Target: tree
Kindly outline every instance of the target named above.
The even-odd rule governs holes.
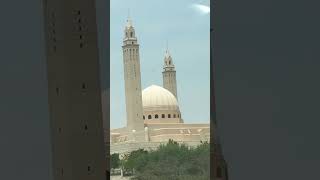
[[[163,179],[182,180],[190,179],[191,180],[195,179],[200,180],[205,179],[209,179],[210,171],[210,148],[209,143],[205,142],[201,142],[201,144],[195,148],[191,148],[184,144],[180,144],[170,139],[167,144],[160,145],[156,150],[148,152],[142,149],[137,150],[130,153],[124,160],[124,167],[130,169],[135,169],[135,180],[151,180],[155,179],[159,180]]]
[[[110,160],[110,166],[112,169],[119,168],[120,164],[120,161],[119,154],[117,153],[113,154],[112,153]]]

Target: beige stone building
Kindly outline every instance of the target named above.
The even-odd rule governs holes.
[[[162,75],[163,79],[163,87],[152,85],[141,91],[141,78],[139,52],[139,46],[134,27],[130,18],[128,18],[124,32],[123,47],[123,60],[124,68],[127,126],[122,128],[115,129],[111,129],[110,136],[106,135],[110,140],[110,153],[125,153],[142,148],[149,150],[157,148],[162,143],[167,143],[169,139],[182,143],[188,144],[190,146],[195,146],[201,143],[201,141],[210,141],[210,124],[189,124],[184,122],[183,114],[180,110],[177,98],[177,87],[175,66],[168,49],[165,51],[164,63]]]

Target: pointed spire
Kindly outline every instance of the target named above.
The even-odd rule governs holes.
[[[168,52],[168,39],[166,42],[166,49]]]
[[[132,27],[133,25],[132,26],[132,21],[130,15],[130,9],[128,9],[128,12],[127,23],[126,27]]]
[[[168,45],[168,39],[166,42],[166,47],[165,58],[169,58],[170,56]]]

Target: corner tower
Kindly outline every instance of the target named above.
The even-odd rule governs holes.
[[[163,73],[163,87],[168,90],[178,99],[177,92],[176,78],[176,74],[175,67],[173,63],[172,58],[169,52],[168,47],[165,53],[164,63],[163,70],[162,75]]]
[[[132,20],[128,17],[126,26],[124,32],[123,47],[122,45],[123,53],[124,74],[125,84],[126,107],[127,117],[127,127],[129,131],[134,136],[129,136],[136,141],[144,139],[144,126],[142,104],[141,77],[140,69],[139,46],[133,25]]]

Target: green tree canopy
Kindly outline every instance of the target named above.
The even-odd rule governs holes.
[[[126,156],[123,163],[125,169],[135,169],[135,179],[140,180],[144,180],[146,179],[151,180],[156,179],[177,180],[184,179],[182,180],[195,179],[200,180],[205,179],[209,179],[210,175],[210,147],[209,143],[205,142],[194,148],[191,148],[184,144],[180,144],[171,140],[166,144],[160,145],[156,150],[148,152],[142,149],[137,150],[132,152]]]
[[[115,168],[119,168],[120,164],[120,161],[119,154],[117,153],[113,154],[112,153],[110,160],[110,167],[114,169]]]

